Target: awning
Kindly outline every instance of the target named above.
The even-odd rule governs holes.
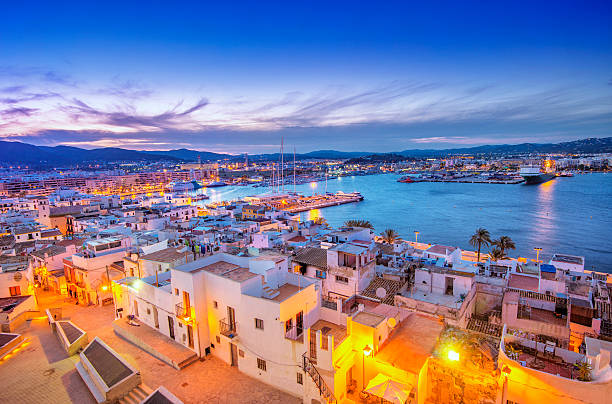
[[[368,393],[376,396],[393,403],[402,404],[406,402],[413,387],[396,381],[381,373],[380,372],[377,376],[370,380],[365,390]]]

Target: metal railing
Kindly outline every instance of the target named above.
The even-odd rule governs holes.
[[[285,337],[287,339],[294,340],[294,341],[302,338],[304,331],[302,327],[298,328],[297,326],[293,326],[288,330],[286,330]]]
[[[237,326],[235,322],[233,323],[228,322],[226,319],[221,319],[223,320],[219,320],[219,325],[220,333],[225,336],[231,338],[235,337],[237,334]]]
[[[321,304],[322,306],[335,311],[337,310],[337,302],[333,300],[325,299],[327,298],[322,298]]]
[[[324,399],[326,403],[338,403],[331,389],[327,385],[318,371],[315,366],[307,355],[307,353],[302,354],[303,360],[303,369],[311,378],[320,392],[320,396]]]

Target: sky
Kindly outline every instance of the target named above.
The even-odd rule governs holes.
[[[528,142],[553,143],[591,137],[612,137],[612,1],[505,1],[299,2],[166,2],[149,1],[59,2],[9,2],[3,4],[0,28],[0,140],[18,141],[41,145],[68,145],[86,148],[113,147],[148,150],[184,148],[232,153],[277,152],[281,139],[299,152],[325,149],[382,152]]]

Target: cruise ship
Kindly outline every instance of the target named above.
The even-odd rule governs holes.
[[[546,160],[541,164],[532,164],[521,166],[520,170],[520,174],[524,179],[526,184],[530,185],[533,184],[538,184],[550,181],[556,177],[555,169],[554,168],[554,164],[552,160]]]

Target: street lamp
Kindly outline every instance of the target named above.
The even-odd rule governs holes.
[[[362,364],[362,371],[363,385],[362,390],[364,390],[366,385],[365,384],[365,357],[370,355],[372,351],[372,348],[367,345],[363,348],[363,355],[364,353]]]
[[[418,243],[418,236],[420,232],[418,231],[414,231],[415,235],[415,243]]]
[[[536,252],[537,256],[536,260],[538,265],[538,269],[540,267],[540,263],[539,258],[540,251],[542,251],[542,248],[538,247],[534,248],[534,249]]]

